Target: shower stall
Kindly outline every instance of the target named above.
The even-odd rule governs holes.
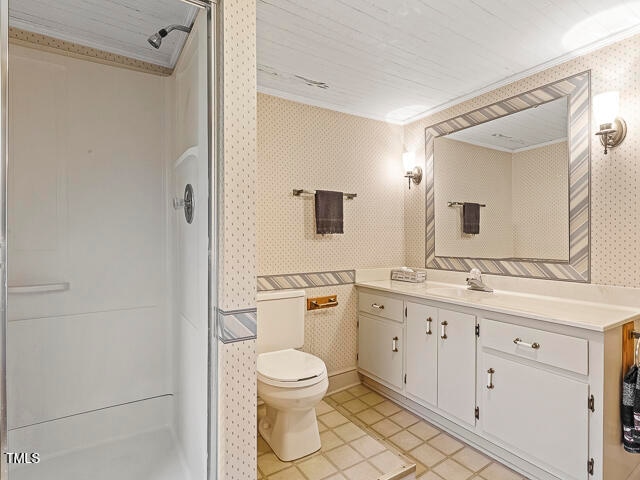
[[[214,196],[216,143],[215,126],[216,4],[205,0],[56,0],[0,0],[0,153],[0,245],[2,318],[0,324],[0,400],[1,480],[205,480],[215,478],[216,364],[215,320],[209,313],[217,291],[209,254],[215,250]]]

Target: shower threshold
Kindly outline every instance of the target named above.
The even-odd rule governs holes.
[[[89,477],[93,480],[190,480],[171,431],[168,427],[156,430],[73,451],[42,459],[39,463],[11,466],[9,480],[85,480]]]

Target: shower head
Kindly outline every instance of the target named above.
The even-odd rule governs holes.
[[[158,49],[161,45],[162,41],[162,37],[159,32],[156,32],[148,38],[148,42],[155,48]]]
[[[186,26],[180,25],[175,24],[162,28],[157,32],[151,35],[148,39],[149,44],[151,44],[154,48],[159,49],[162,43],[162,39],[168,35],[171,31],[176,30],[182,31],[187,33],[191,33],[191,28]]]

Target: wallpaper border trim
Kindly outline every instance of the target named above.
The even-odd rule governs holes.
[[[337,270],[339,271],[309,272],[260,276],[257,278],[258,286],[258,291],[267,291],[285,289],[308,288],[337,285],[350,284],[355,283],[355,270]]]
[[[148,62],[90,47],[14,27],[9,27],[9,39],[10,43],[25,47],[67,56],[78,59],[127,69],[162,76],[169,76],[173,73],[173,69]]]
[[[257,333],[257,308],[248,308],[238,310],[226,311],[217,308],[218,329],[218,337],[224,344],[236,342],[256,339]]]
[[[482,272],[500,275],[582,282],[590,282],[590,102],[590,70],[580,73],[480,108],[425,128],[426,223],[426,268],[467,272],[472,268],[479,268]],[[567,95],[569,99],[569,256],[569,262],[520,261],[455,257],[436,257],[435,250],[434,159],[434,138],[462,129],[508,115],[535,105],[544,103]]]

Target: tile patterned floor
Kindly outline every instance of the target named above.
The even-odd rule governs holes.
[[[321,451],[293,462],[283,462],[279,460],[265,441],[258,434],[258,480],[374,480],[386,474],[405,473],[410,478],[416,477],[412,474],[414,461],[400,455],[397,447],[389,446],[375,439],[323,400],[316,409],[322,445]],[[264,405],[257,410],[259,419],[264,415]]]
[[[363,385],[357,386],[326,397],[324,402],[335,409],[336,413],[341,413],[355,424],[355,428],[360,427],[381,443],[394,447],[416,464],[416,477],[421,480],[527,480],[523,476],[511,470],[460,441],[447,434]]]
[[[363,385],[359,385],[326,397],[317,407],[322,446],[319,452],[293,462],[281,462],[262,438],[258,435],[258,480],[374,480],[386,473],[390,473],[412,464],[416,465],[416,478],[422,480],[528,480],[522,476],[447,434]],[[264,414],[264,407],[259,408],[259,417]]]

